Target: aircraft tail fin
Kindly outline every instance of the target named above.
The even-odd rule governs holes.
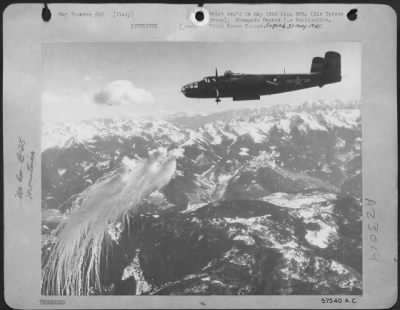
[[[324,80],[328,83],[337,82],[341,80],[341,55],[336,52],[330,51],[325,53],[325,58],[319,57],[314,57],[312,61],[311,69],[311,73],[322,73]]]
[[[325,79],[329,82],[336,82],[341,81],[341,55],[336,52],[330,51],[325,54],[325,64],[324,71]]]
[[[325,63],[325,59],[321,57],[314,57],[312,61],[311,69],[311,73],[315,73],[322,72],[324,69]]]

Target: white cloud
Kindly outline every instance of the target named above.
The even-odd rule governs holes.
[[[81,91],[83,90],[55,91],[46,90],[42,92],[42,120],[44,123],[53,122],[64,122],[77,121],[100,118],[122,118],[140,116],[153,114],[155,110],[154,98],[150,92],[136,87],[129,81],[120,80],[109,83],[102,89]]]
[[[135,87],[130,81],[124,80],[117,80],[107,84],[104,88],[95,93],[93,98],[95,103],[99,104],[108,105],[138,104],[151,104],[155,101],[153,95],[149,92],[143,89]]]

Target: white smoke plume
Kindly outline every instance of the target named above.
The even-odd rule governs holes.
[[[164,148],[151,153],[149,159],[124,159],[121,167],[98,181],[79,195],[75,201],[77,207],[71,214],[57,229],[58,240],[54,246],[42,273],[42,293],[46,295],[88,295],[92,286],[98,292],[102,292],[100,266],[112,242],[111,237],[107,232],[109,225],[122,220],[123,226],[128,223],[128,213],[135,212],[139,204],[145,196],[169,183],[176,169],[176,158],[181,155],[179,151],[174,150],[167,152]]]

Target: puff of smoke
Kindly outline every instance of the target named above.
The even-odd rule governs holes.
[[[121,219],[124,227],[129,219],[128,213],[136,211],[140,202],[145,196],[167,184],[173,176],[176,169],[176,158],[182,155],[181,151],[173,150],[168,152],[164,149],[158,149],[150,154],[149,159],[132,159],[124,158],[121,167],[104,177],[80,194],[75,201],[77,207],[64,222],[59,225],[56,232],[58,239],[43,269],[42,276],[42,293],[46,295],[88,295],[91,287],[102,293],[100,265],[107,256],[107,252],[112,240],[107,231],[109,225]]]

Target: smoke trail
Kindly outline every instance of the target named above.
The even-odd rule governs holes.
[[[125,158],[121,167],[98,181],[79,195],[74,202],[79,206],[57,229],[58,239],[43,270],[42,277],[42,293],[46,295],[87,295],[91,287],[100,292],[102,291],[101,284],[101,275],[100,271],[101,261],[111,244],[111,238],[107,231],[110,224],[122,219],[123,225],[127,222],[129,211],[136,211],[141,200],[149,193],[166,185],[172,177],[176,168],[176,158],[181,155],[180,150],[167,151],[162,148],[150,154],[149,159],[132,160]]]

